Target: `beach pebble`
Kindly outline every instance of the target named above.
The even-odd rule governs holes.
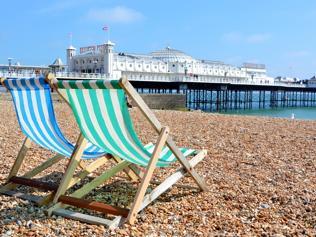
[[[316,193],[316,146],[315,142],[316,121],[291,120],[285,119],[213,114],[197,112],[154,111],[161,124],[170,126],[170,134],[178,146],[207,150],[207,155],[195,168],[196,172],[205,179],[208,191],[200,192],[193,180],[188,175],[177,183],[195,188],[189,189],[173,186],[140,213],[134,225],[124,224],[121,228],[110,230],[104,226],[93,225],[57,216],[47,217],[44,212],[48,206],[39,207],[27,201],[12,197],[0,195],[0,235],[5,236],[151,236],[286,236],[316,236],[316,205],[315,201]],[[17,121],[12,102],[0,99],[1,116],[8,119],[0,119],[0,158],[0,185],[4,184],[24,138]],[[85,198],[124,208],[130,208],[137,191],[137,182],[130,182],[124,173],[120,172],[117,176],[113,177],[88,194]],[[77,141],[79,130],[71,111],[65,103],[58,102],[54,105],[59,126],[72,143]],[[129,110],[137,133],[143,143],[156,142],[158,135],[136,107]],[[53,156],[51,152],[34,145],[29,150],[19,173],[21,175]],[[69,160],[65,159],[56,165],[35,177],[59,183]],[[162,181],[180,167],[179,162],[174,162],[169,168],[155,168],[153,180]],[[108,161],[104,166],[93,173],[83,182],[84,184],[114,165]],[[19,191],[26,191],[36,195],[45,195],[44,191],[20,187]],[[88,211],[73,207],[73,211],[79,211],[85,214],[92,214]],[[105,217],[102,213],[92,212],[96,217]],[[158,185],[152,185],[147,191],[152,191]],[[72,190],[78,189],[82,184],[78,184]],[[90,165],[91,160],[84,163]]]
[[[30,228],[31,229],[33,225],[33,222],[30,220],[26,222],[26,227]]]
[[[269,208],[270,208],[269,204],[264,203],[260,205],[260,208],[264,209]]]
[[[7,235],[8,237],[13,235],[13,232],[11,230],[7,230],[9,231],[6,231],[4,236],[6,237]]]

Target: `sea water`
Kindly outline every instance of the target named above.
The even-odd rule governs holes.
[[[293,119],[312,120],[316,120],[316,108],[314,107],[295,107],[297,108],[290,107],[292,108],[289,107],[285,108],[272,108],[258,109],[254,109],[242,110],[244,109],[236,110],[232,110],[225,112],[220,112],[223,114],[230,114],[245,115],[262,116],[273,117],[286,118]]]

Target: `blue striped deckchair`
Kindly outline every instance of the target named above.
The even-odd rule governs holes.
[[[93,223],[103,224],[111,226],[116,225],[124,220],[132,224],[135,220],[137,213],[144,208],[174,184],[187,173],[191,175],[201,190],[206,190],[206,186],[202,178],[197,174],[193,168],[196,164],[204,158],[206,154],[205,150],[198,152],[192,149],[178,148],[169,135],[169,128],[161,126],[159,122],[141,98],[136,91],[126,79],[116,80],[57,80],[50,76],[51,83],[68,102],[72,109],[82,134],[82,141],[89,142],[122,159],[122,161],[116,166],[124,166],[129,163],[144,167],[145,171],[142,176],[142,180],[130,209],[124,209],[82,199],[82,197],[102,183],[116,171],[113,169],[104,173],[85,186],[71,194],[70,196],[65,196],[61,186],[68,186],[67,182],[61,184],[55,195],[54,200],[55,205],[47,212]],[[131,98],[135,102],[159,135],[156,145],[151,144],[147,146],[144,146],[134,130],[126,103],[125,94],[126,92]],[[150,182],[155,167],[166,167],[176,160],[180,161],[183,167],[181,168],[153,190],[151,194],[145,195],[146,190]],[[111,221],[68,211],[60,207],[65,207],[65,204],[86,208],[112,214],[118,216]],[[189,162],[185,157],[192,154],[196,155]],[[67,180],[66,176],[73,176],[67,170],[63,180]],[[80,151],[77,156],[80,157]]]
[[[2,80],[2,84],[8,89],[12,96],[19,124],[22,131],[26,137],[20,151],[7,179],[8,183],[4,186],[0,188],[1,193],[17,196],[35,201],[39,204],[45,204],[52,198],[51,194],[41,198],[12,191],[16,186],[16,184],[28,185],[34,187],[56,191],[58,186],[30,179],[31,178],[59,161],[64,157],[71,157],[75,146],[65,138],[58,126],[53,109],[50,87],[43,77],[33,78],[22,79],[10,78]],[[21,166],[31,142],[58,154],[27,173],[22,177],[16,176]],[[94,159],[103,157],[107,154],[103,149],[92,144],[88,143],[82,154],[82,159]],[[103,158],[102,161],[95,161],[87,169],[92,171],[105,162]],[[81,180],[77,178],[76,180],[73,179],[69,187]],[[81,179],[89,173],[81,173]]]

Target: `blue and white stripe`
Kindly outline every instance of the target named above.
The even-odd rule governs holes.
[[[45,82],[45,78],[37,78],[18,79],[12,78],[6,79],[4,82],[11,94],[14,102],[16,112],[22,132],[33,141],[39,145],[45,148],[60,154],[66,157],[70,157],[74,149],[74,145],[67,140],[63,135],[57,123],[53,108],[49,84]],[[81,159],[86,159],[97,158],[105,154],[104,150],[90,143],[89,143],[86,148]]]

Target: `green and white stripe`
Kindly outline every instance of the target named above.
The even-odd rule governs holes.
[[[121,87],[119,84],[119,80],[59,80],[57,83],[58,88],[61,89],[121,89]]]
[[[132,122],[126,103],[124,90],[122,90],[117,80],[71,80],[67,81],[58,81],[57,86],[60,92],[69,103],[74,113],[78,124],[85,138],[95,145],[110,153],[130,162],[143,166],[147,166],[154,148],[153,144],[144,147],[134,130]],[[161,167],[169,165],[169,163],[174,161],[176,156],[165,146],[160,155],[157,165]],[[181,148],[181,152],[186,156],[193,154],[196,150]]]

